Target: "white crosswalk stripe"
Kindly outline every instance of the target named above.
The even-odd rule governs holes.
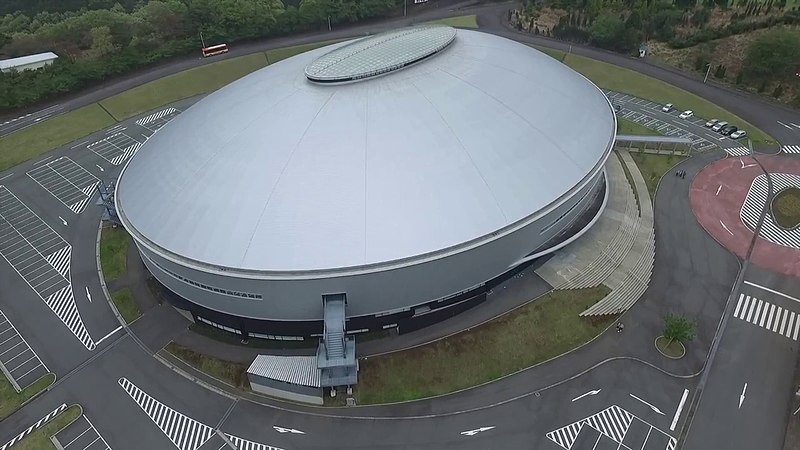
[[[240,438],[226,433],[226,437],[240,450],[281,450],[280,448],[242,439]]]
[[[149,115],[137,120],[136,123],[139,125],[145,125],[155,120],[163,117],[169,114],[175,113],[177,110],[171,107],[165,109]]]
[[[752,230],[755,230],[757,224],[768,193],[768,182],[765,175],[759,175],[753,180],[740,212],[741,221]],[[787,247],[800,249],[800,228],[789,230],[782,228],[775,223],[772,214],[766,214],[760,233],[760,237],[779,245]],[[773,192],[777,193],[789,187],[800,187],[800,176],[792,174],[778,173],[770,174],[773,184]]]
[[[119,165],[134,155],[138,151],[142,144],[138,142],[129,146],[124,149],[123,153],[113,158],[109,161],[114,165]]]
[[[800,333],[800,315],[790,310],[774,304],[741,293],[739,297],[734,313],[734,317],[785,337],[797,341]]]
[[[76,305],[73,293],[72,286],[69,285],[49,296],[45,301],[48,306],[86,347],[90,350],[95,349],[95,344],[84,325]]]
[[[49,264],[65,278],[69,277],[71,257],[71,245],[66,246],[52,253],[45,258]]]
[[[567,450],[571,448],[578,436],[583,426],[587,425],[596,430],[602,434],[618,443],[622,441],[633,419],[633,415],[615,405],[614,405],[593,415],[569,425],[546,434],[546,437]]]
[[[194,450],[200,447],[217,433],[213,428],[187,416],[163,404],[146,393],[126,378],[122,377],[117,381],[120,385],[148,416],[174,444],[179,450]],[[243,439],[233,435],[225,433],[226,437],[240,450],[283,450],[279,448]],[[220,448],[228,448],[226,444]]]
[[[19,434],[2,446],[0,450],[6,450],[14,446],[17,442],[21,440],[29,434],[48,422],[58,415],[61,412],[67,408],[67,404],[61,404],[61,405],[41,419]]]
[[[119,378],[119,383],[122,387],[179,450],[195,450],[201,446],[214,435],[214,430],[210,427],[186,416],[156,400],[140,389],[126,378]]]
[[[746,156],[750,154],[750,150],[746,147],[740,146],[736,147],[726,147],[722,149],[731,156]]]
[[[800,145],[788,145],[782,147],[782,151],[783,153],[794,154],[800,154]]]

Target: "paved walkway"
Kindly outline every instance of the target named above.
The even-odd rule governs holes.
[[[752,208],[745,208],[744,215],[742,209],[754,183],[764,173],[751,157],[728,158],[713,163],[704,168],[694,179],[691,186],[691,204],[698,221],[707,232],[722,245],[743,259],[753,236],[753,230],[744,223],[743,218],[752,218]],[[783,240],[775,236],[767,236],[763,233],[772,230],[767,227],[762,232],[753,251],[751,262],[762,267],[781,273],[793,276],[800,276],[800,249],[778,244]],[[800,160],[785,157],[764,155],[758,158],[769,172],[775,174],[791,174],[800,175]]]

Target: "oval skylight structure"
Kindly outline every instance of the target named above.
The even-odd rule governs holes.
[[[446,48],[456,38],[456,30],[452,27],[440,25],[423,25],[382,33],[362,39],[329,52],[315,60],[304,69],[308,80],[319,83],[339,83],[360,80],[386,74],[431,57]]]

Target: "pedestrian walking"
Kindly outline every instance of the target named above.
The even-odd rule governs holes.
[[[616,329],[618,333],[622,332],[622,331],[624,328],[624,324],[620,322],[618,322],[616,326]]]

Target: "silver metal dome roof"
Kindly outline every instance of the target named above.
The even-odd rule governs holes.
[[[287,59],[249,75],[204,98],[165,126],[145,143],[120,176],[116,193],[118,207],[132,233],[163,249],[195,261],[225,267],[267,271],[307,271],[371,265],[427,254],[489,237],[500,229],[532,216],[567,193],[603,161],[614,139],[615,116],[606,98],[593,84],[561,63],[523,44],[481,32],[459,30],[454,41],[436,56],[397,72],[351,84],[323,85],[307,81],[305,69],[322,55],[347,44],[336,44]]]

